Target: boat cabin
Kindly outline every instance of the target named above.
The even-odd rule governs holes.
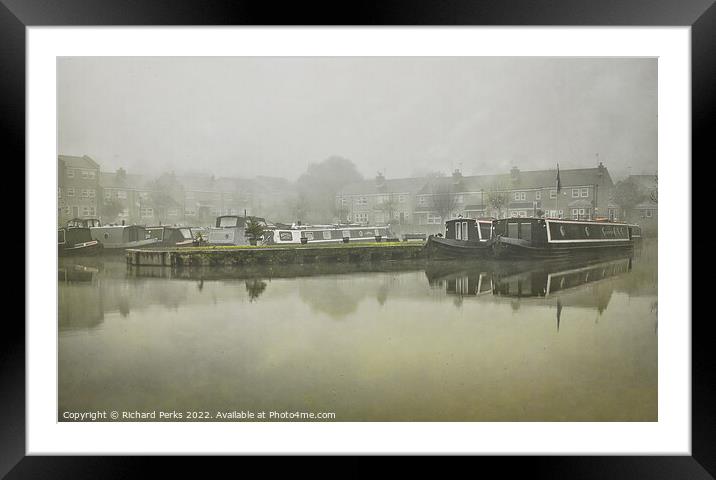
[[[157,226],[145,227],[149,238],[153,238],[157,239],[159,245],[166,246],[181,246],[192,245],[194,242],[194,238],[191,229],[187,227]]]
[[[247,245],[248,243],[245,233],[246,224],[248,219],[254,218],[265,225],[265,220],[257,217],[244,217],[233,215],[225,215],[216,218],[215,227],[209,228],[207,238],[207,243],[218,245]]]
[[[538,247],[545,246],[549,244],[578,243],[630,242],[630,235],[628,225],[619,223],[535,218],[518,218],[501,219],[494,222],[494,235],[519,240],[523,243]]]
[[[158,239],[150,237],[145,227],[136,225],[111,225],[107,226],[93,227],[90,230],[92,238],[102,243],[105,249],[118,249],[131,248],[150,245],[157,243]]]
[[[473,241],[487,242],[492,236],[492,219],[486,219],[456,218],[445,222],[445,238],[454,240]]]
[[[98,227],[102,225],[99,219],[93,218],[88,218],[84,219],[78,218],[73,218],[67,222],[67,227],[80,227],[85,228]]]
[[[338,243],[347,241],[351,242],[360,241],[376,241],[378,236],[383,240],[391,237],[392,235],[388,227],[359,226],[322,225],[308,226],[301,226],[300,229],[278,229],[267,231],[264,236],[264,242],[268,244],[314,243]]]

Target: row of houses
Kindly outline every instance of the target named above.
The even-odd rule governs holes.
[[[497,218],[539,216],[575,219],[592,219],[603,216],[612,220],[641,219],[643,223],[656,222],[657,207],[655,201],[644,202],[625,212],[614,200],[615,185],[606,166],[600,163],[594,168],[559,170],[559,189],[557,169],[524,171],[514,168],[508,173],[496,175],[465,176],[458,170],[445,177],[388,179],[379,173],[374,179],[353,183],[342,188],[336,196],[336,210],[341,221],[374,224],[389,223],[402,225],[441,226],[446,219],[460,216],[473,218],[488,217]],[[656,188],[655,176],[634,176],[645,186]]]
[[[388,179],[382,173],[371,179],[345,185],[337,193],[335,199],[335,218],[325,220],[367,224],[387,224],[438,230],[445,220],[460,215],[464,217],[512,217],[545,216],[576,219],[593,219],[597,217],[635,221],[655,231],[657,219],[656,177],[647,175],[630,176],[633,185],[645,193],[641,202],[627,210],[619,206],[614,197],[615,185],[607,168],[601,163],[593,168],[559,170],[559,190],[556,169],[525,171],[514,168],[508,173],[495,175],[465,176],[458,170],[447,176]],[[155,178],[128,173],[122,169],[112,172],[103,172],[98,163],[88,156],[59,156],[58,161],[58,221],[61,225],[71,218],[99,218],[105,223],[210,225],[218,215],[255,215],[286,221],[299,219],[283,219],[294,185],[286,180],[273,177],[257,177],[253,179],[219,178],[212,176],[181,176],[168,173]]]
[[[170,173],[154,178],[143,175],[131,174],[121,169],[114,172],[102,172],[98,163],[88,156],[69,156],[59,155],[58,160],[58,221],[61,225],[71,218],[100,218],[104,223],[177,224],[208,225],[219,215],[252,214],[255,207],[255,190],[270,191],[281,187],[281,179],[266,177],[250,180],[234,178],[216,178],[212,176],[178,176]],[[259,200],[264,209],[266,200]]]

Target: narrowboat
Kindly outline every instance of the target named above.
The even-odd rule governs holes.
[[[431,258],[488,258],[492,253],[491,245],[493,236],[492,219],[457,218],[445,221],[445,236],[430,235],[425,246],[427,256]]]
[[[373,242],[385,240],[393,237],[388,226],[339,225],[309,225],[293,226],[293,228],[278,228],[266,231],[264,235],[263,243],[269,245],[294,244],[319,244],[363,242]]]
[[[597,221],[588,221],[521,217],[496,220],[493,225],[494,240],[491,245],[493,254],[496,259],[528,260],[535,259],[564,259],[576,257],[594,257],[630,253],[634,244],[629,225],[624,223]]]
[[[156,238],[158,242],[151,246],[169,246],[174,247],[191,246],[195,243],[193,234],[191,228],[187,227],[159,226],[151,226],[145,228],[150,238]]]
[[[136,225],[104,225],[90,228],[92,239],[102,242],[104,253],[119,252],[129,248],[136,248],[150,246],[157,244],[159,240],[150,237],[145,227]]]
[[[248,245],[249,243],[245,233],[246,224],[248,217],[243,217],[232,215],[218,216],[215,222],[215,226],[208,229],[205,239],[208,244],[213,245]]]
[[[102,248],[102,244],[92,238],[89,228],[83,227],[63,227],[58,229],[58,256],[89,255],[93,255],[99,252]]]

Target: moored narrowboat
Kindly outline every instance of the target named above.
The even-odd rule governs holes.
[[[293,228],[276,228],[265,232],[263,242],[269,245],[294,244],[319,244],[365,242],[383,241],[393,237],[389,227],[385,226],[343,225],[311,225],[293,226]]]
[[[103,247],[103,252],[107,253],[116,252],[121,252],[129,248],[136,248],[154,245],[158,243],[158,239],[149,237],[145,227],[136,225],[104,225],[90,228],[92,239],[96,240],[102,243]]]
[[[58,228],[58,256],[87,255],[93,255],[99,252],[102,248],[102,244],[91,237],[90,229],[85,227],[68,227]]]
[[[216,218],[215,226],[208,229],[206,237],[206,242],[211,245],[249,245],[245,230],[248,218],[234,215],[224,215]]]
[[[151,246],[173,247],[192,246],[195,242],[191,227],[158,226],[145,227],[149,237],[157,239],[157,243]]]
[[[432,258],[485,258],[492,254],[491,245],[493,236],[492,219],[485,219],[458,218],[445,221],[445,236],[429,236],[425,247],[427,255]]]
[[[494,221],[494,230],[493,255],[499,259],[551,259],[581,257],[594,257],[628,253],[633,247],[634,241],[628,224],[624,223],[581,220],[570,220],[543,218],[508,218]]]

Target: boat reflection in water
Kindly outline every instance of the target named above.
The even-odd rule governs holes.
[[[545,263],[540,266],[526,264],[506,267],[496,262],[466,265],[452,264],[452,270],[444,265],[429,266],[426,270],[426,275],[431,286],[435,288],[445,288],[446,294],[464,297],[489,295],[498,301],[500,298],[534,300],[570,297],[568,302],[596,308],[601,312],[605,309],[611,295],[613,287],[609,284],[604,292],[581,288],[590,285],[597,287],[601,281],[628,273],[632,268],[632,257],[625,257],[597,263],[567,263],[551,264]]]

